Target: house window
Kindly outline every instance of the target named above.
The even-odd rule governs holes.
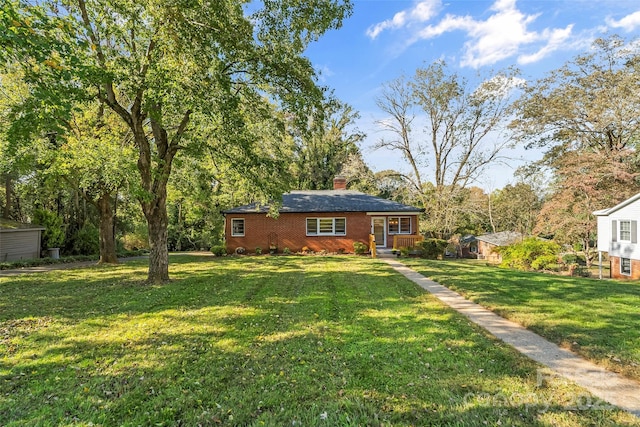
[[[388,232],[391,234],[411,234],[411,217],[390,217],[388,220]]]
[[[631,221],[626,220],[628,221],[619,221],[619,240],[622,241],[631,241]]]
[[[241,237],[245,235],[245,221],[242,217],[238,219],[231,219],[231,235],[235,237]]]
[[[631,275],[631,260],[628,258],[621,258],[620,263],[620,271],[622,275]]]
[[[307,234],[308,236],[319,235],[346,235],[346,218],[306,218],[306,224]]]

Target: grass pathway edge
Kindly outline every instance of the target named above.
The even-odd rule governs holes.
[[[485,308],[464,298],[459,294],[429,279],[401,263],[392,259],[381,259],[401,274],[432,294],[441,301],[465,316],[470,320],[485,329],[497,338],[510,345],[522,354],[547,367],[557,374],[572,381],[581,386],[597,397],[635,415],[640,418],[640,383],[607,370],[588,361],[567,350],[563,349],[516,323],[505,319]]]

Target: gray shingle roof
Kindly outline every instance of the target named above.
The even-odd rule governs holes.
[[[523,236],[521,233],[517,232],[507,231],[483,235],[475,237],[477,240],[489,243],[498,246],[505,246],[522,240]]]
[[[405,205],[400,203],[351,190],[309,190],[307,191],[294,191],[284,194],[280,213],[302,213],[343,212],[388,212],[419,213],[424,211],[416,207]],[[268,212],[270,206],[263,206],[257,207],[255,203],[223,211],[227,214]]]

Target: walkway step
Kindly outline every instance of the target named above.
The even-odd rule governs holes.
[[[510,345],[523,354],[549,368],[557,374],[570,380],[581,386],[597,397],[635,415],[640,418],[640,383],[611,372],[584,359],[572,352],[561,348],[518,324],[507,320],[499,316],[487,309],[466,299],[459,294],[425,277],[399,262],[391,259],[382,259],[397,271],[435,296],[440,300],[465,316],[478,325],[482,327],[499,339]]]

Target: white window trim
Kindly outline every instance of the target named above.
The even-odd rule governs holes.
[[[389,234],[399,235],[400,234],[407,235],[411,235],[412,233],[412,224],[411,217],[409,216],[392,216],[394,217],[389,217],[387,223],[387,230]],[[401,229],[401,219],[408,219],[409,221],[409,230],[408,232],[404,231],[404,233]],[[398,231],[391,231],[389,227],[391,226],[391,222],[394,218],[398,220]]]
[[[243,237],[245,236],[246,228],[246,223],[245,218],[232,218],[230,219],[231,223],[231,236],[234,237]],[[242,234],[236,233],[234,233],[234,221],[242,221],[243,225],[243,230]]]
[[[631,276],[632,272],[632,263],[630,258],[622,258],[621,256],[620,261],[620,274],[623,275],[627,276]],[[625,260],[625,259],[629,261],[629,272],[624,272],[623,269],[623,260]]]
[[[347,236],[347,224],[346,217],[306,217],[305,222],[306,236]],[[329,233],[325,232],[320,232],[320,220],[332,220],[332,232]],[[340,220],[340,219],[344,220],[345,228],[344,233],[336,233],[336,220]],[[317,233],[309,233],[308,226],[308,220],[315,220]]]
[[[618,223],[618,240],[621,242],[628,242],[628,243],[632,241],[631,234],[632,233],[631,226],[631,220],[619,220]],[[629,236],[629,238],[627,239],[623,239],[622,236],[622,224],[626,222],[629,226],[628,232]]]

